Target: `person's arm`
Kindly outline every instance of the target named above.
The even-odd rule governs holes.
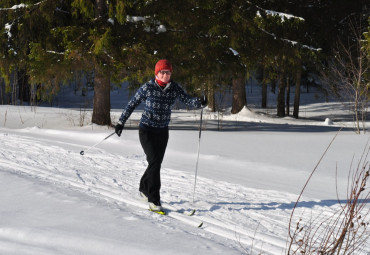
[[[115,133],[119,136],[121,136],[125,123],[130,116],[134,110],[140,103],[146,99],[146,95],[145,91],[147,87],[145,83],[135,94],[133,98],[131,99],[122,113],[120,118],[115,127]]]
[[[180,86],[176,84],[177,95],[180,101],[189,106],[193,107],[198,108],[206,106],[206,99],[204,95],[203,97],[205,98],[193,97],[189,96]],[[205,106],[204,104],[205,102]]]
[[[122,113],[118,123],[124,125],[127,120],[138,105],[146,99],[146,95],[145,91],[147,90],[147,86],[145,83],[135,94],[131,100],[128,103],[126,107]]]

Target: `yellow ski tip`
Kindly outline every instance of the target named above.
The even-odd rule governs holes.
[[[162,215],[166,215],[166,212],[164,211],[156,211],[149,209],[149,211]]]

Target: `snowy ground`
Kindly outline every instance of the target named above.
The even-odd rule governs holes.
[[[146,165],[145,157],[138,140],[138,133],[135,127],[140,116],[140,111],[135,112],[121,137],[113,136],[94,149],[87,151],[88,147],[99,142],[114,130],[87,124],[91,117],[91,112],[67,108],[12,106],[0,106],[0,254],[159,254],[259,254],[284,254],[287,242],[289,218],[298,195],[311,172],[340,127],[345,127],[337,136],[306,189],[296,211],[297,216],[308,222],[319,215],[330,215],[340,208],[336,192],[336,182],[340,201],[346,199],[348,175],[352,160],[357,163],[368,142],[369,134],[357,135],[350,129],[351,123],[339,113],[344,112],[340,105],[335,103],[327,104],[316,103],[303,106],[304,118],[297,120],[288,117],[280,119],[269,116],[259,110],[253,112],[246,109],[234,117],[226,113],[220,120],[219,115],[205,111],[201,145],[195,203],[192,203],[194,176],[198,138],[199,111],[174,111],[169,143],[162,169],[162,202],[170,211],[169,216],[156,215],[147,210],[147,205],[137,198],[138,183]],[[112,120],[118,120],[123,104],[112,109]],[[191,217],[181,214],[194,206],[197,210],[196,215]],[[358,254],[370,254],[370,244],[366,243],[364,252]],[[81,149],[86,151],[84,156],[80,156]],[[325,120],[329,116],[335,122]],[[196,228],[202,221],[204,226]],[[80,127],[82,119],[86,122]]]

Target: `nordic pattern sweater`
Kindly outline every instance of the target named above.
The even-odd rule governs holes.
[[[196,97],[192,97],[186,94],[184,90],[176,83],[172,81],[163,89],[152,79],[141,86],[133,97],[129,102],[123,112],[119,120],[123,125],[127,120],[133,111],[141,102],[145,102],[144,110],[140,121],[140,125],[157,128],[164,128],[168,127],[171,117],[171,110],[177,98],[178,99],[185,104],[192,107],[200,108],[201,104],[200,99]]]

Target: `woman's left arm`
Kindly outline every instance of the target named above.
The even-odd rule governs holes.
[[[189,106],[199,108],[201,107],[201,99],[197,97],[192,97],[185,92],[180,86],[176,84],[177,97],[178,97],[180,101]]]

